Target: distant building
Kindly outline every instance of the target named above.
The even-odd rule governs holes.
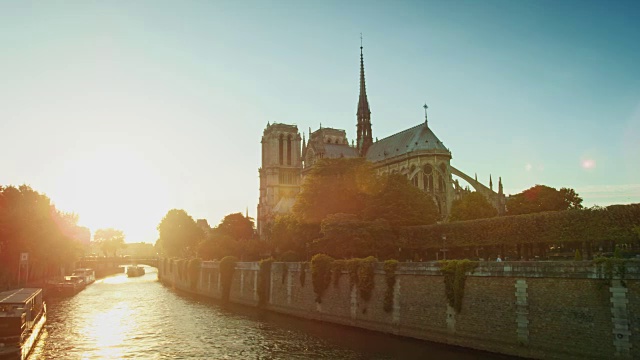
[[[430,194],[437,205],[443,219],[448,218],[453,200],[461,196],[467,189],[463,189],[454,175],[465,180],[478,192],[484,195],[500,214],[504,212],[505,199],[501,179],[499,181],[498,192],[493,191],[492,178],[488,187],[450,165],[452,156],[450,151],[428,126],[427,105],[424,105],[425,113],[424,121],[415,126],[379,140],[373,140],[371,121],[371,113],[366,92],[363,55],[361,45],[360,68],[360,90],[357,111],[357,138],[355,144],[349,144],[345,130],[322,127],[313,132],[309,128],[309,138],[307,142],[303,133],[302,138],[296,125],[268,123],[262,135],[262,159],[259,174],[260,181],[257,226],[259,234],[263,234],[264,227],[278,215],[290,212],[295,200],[295,196],[299,193],[303,175],[320,158],[346,158],[363,157],[372,163],[379,174],[398,173],[407,177],[413,185]]]

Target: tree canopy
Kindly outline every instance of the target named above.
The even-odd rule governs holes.
[[[497,216],[498,212],[488,201],[483,195],[477,192],[472,192],[462,196],[462,198],[453,201],[449,221],[455,221],[472,220],[492,217]]]
[[[204,232],[196,223],[190,215],[185,211],[181,209],[172,209],[166,214],[157,227],[159,233],[159,237],[156,243],[163,253],[168,256],[185,257],[195,254],[197,246],[204,237]]]
[[[197,251],[198,256],[205,260],[221,259],[226,256],[234,256],[244,261],[260,259],[260,255],[268,251],[265,243],[256,239],[254,235],[254,222],[252,218],[245,216],[240,213],[234,213],[225,216],[218,226],[212,229],[206,238],[198,244]]]
[[[370,164],[362,158],[348,158],[330,159],[325,158],[318,161],[311,169],[305,178],[293,208],[293,213],[300,221],[318,224],[329,215],[338,213],[353,214],[361,214],[365,206],[367,196],[373,192],[375,183],[375,173]]]
[[[228,236],[236,240],[251,240],[254,236],[254,230],[255,228],[253,219],[249,217],[246,217],[240,213],[231,213],[233,214],[226,215],[221,222],[216,228],[219,231],[223,234]]]
[[[80,253],[81,243],[75,239],[83,240],[87,229],[77,226],[78,217],[74,214],[62,212],[55,208],[47,196],[36,191],[26,185],[16,186],[0,186],[0,288],[5,283],[15,283],[17,279],[17,272],[20,256],[24,252],[29,253],[29,279],[38,279],[52,275],[58,275],[60,267],[68,265],[77,259]],[[25,272],[21,281],[25,280]]]
[[[548,211],[558,211],[572,209],[582,209],[582,199],[573,189],[567,188],[562,188],[558,190],[554,188],[543,185],[537,185],[520,193],[510,196],[507,201],[507,211],[509,215],[513,215],[533,213]]]
[[[94,240],[99,244],[100,248],[107,257],[111,253],[115,257],[118,249],[125,248],[125,236],[122,230],[118,230],[113,228],[97,229],[94,234]]]
[[[363,218],[367,220],[385,219],[393,226],[403,226],[426,225],[435,223],[439,217],[439,212],[437,206],[431,197],[423,191],[412,185],[406,177],[399,174],[391,174],[377,178],[378,184],[372,188],[377,190],[368,197],[363,214]]]

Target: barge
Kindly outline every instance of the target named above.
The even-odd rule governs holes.
[[[46,305],[43,299],[43,293],[41,288],[22,288],[8,291],[0,292],[0,358],[5,359],[7,358],[24,360],[28,357],[35,345],[43,329],[46,322]]]

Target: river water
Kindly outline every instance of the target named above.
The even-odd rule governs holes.
[[[304,320],[237,305],[221,305],[211,300],[172,290],[158,282],[156,268],[146,267],[146,275],[136,278],[128,278],[124,273],[99,280],[74,296],[48,299],[48,323],[30,359],[266,359],[508,359],[504,356],[468,350],[340,326]]]

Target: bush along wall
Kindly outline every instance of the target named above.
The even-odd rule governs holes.
[[[464,290],[467,272],[471,272],[478,266],[477,262],[472,261],[464,259],[466,260],[445,260],[440,262],[441,270],[444,277],[445,291],[448,303],[451,307],[455,309],[456,313],[460,312],[464,295]]]
[[[303,287],[305,286],[306,278],[306,272],[308,268],[308,262],[301,262],[300,265],[300,270],[299,279],[301,287]]]
[[[257,287],[259,301],[259,305],[263,305],[267,304],[269,297],[270,286],[269,285],[271,281],[271,270],[272,264],[274,261],[273,257],[272,258],[264,259],[259,262],[258,282]]]
[[[334,260],[333,258],[325,254],[317,254],[312,257],[311,264],[311,269],[312,279],[314,291],[316,295],[315,301],[319,304],[322,302],[322,297],[331,282],[331,266]]]
[[[188,273],[191,289],[196,289],[198,281],[199,281],[200,271],[202,260],[199,258],[195,258],[188,261]]]
[[[227,256],[222,258],[219,265],[221,282],[222,292],[222,301],[228,301],[231,288],[232,279],[236,264],[238,260],[235,256]]]
[[[383,307],[384,312],[391,312],[393,308],[393,304],[394,292],[396,280],[396,272],[398,265],[398,261],[391,259],[384,262],[385,281],[387,286],[385,293]]]

